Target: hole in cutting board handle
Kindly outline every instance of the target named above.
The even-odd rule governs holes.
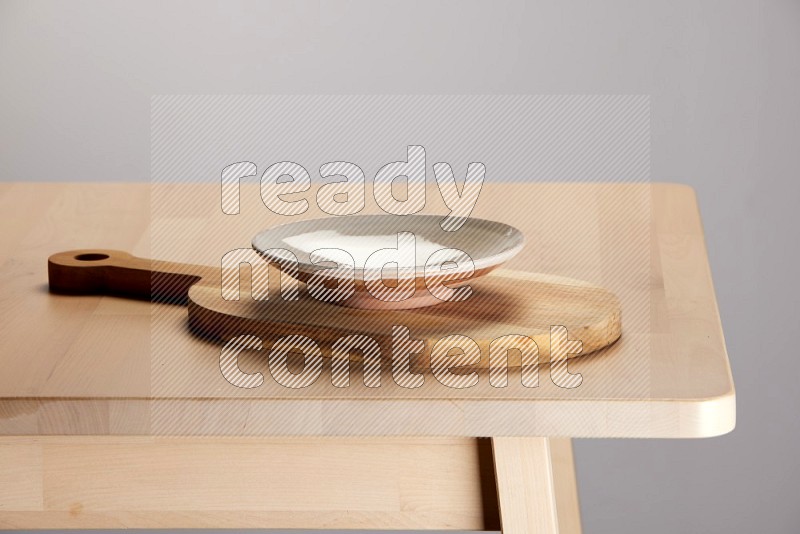
[[[107,259],[111,256],[101,253],[85,253],[83,254],[79,254],[75,256],[75,259],[81,261],[98,261]]]

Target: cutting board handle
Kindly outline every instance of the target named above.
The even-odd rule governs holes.
[[[52,293],[77,295],[94,294],[107,294],[185,304],[189,287],[206,277],[219,276],[219,270],[208,267],[152,260],[137,257],[123,251],[104,249],[83,249],[56,253],[48,258],[49,289]]]

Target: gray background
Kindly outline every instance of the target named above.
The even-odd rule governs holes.
[[[150,95],[177,93],[635,93],[652,95],[652,180],[684,182],[696,188],[701,205],[712,268],[738,394],[738,427],[731,435],[707,440],[578,440],[576,450],[585,532],[800,532],[800,462],[798,458],[800,389],[795,385],[800,363],[792,338],[798,328],[797,241],[800,164],[800,3],[795,1],[753,2],[713,1],[511,2],[75,2],[1,1],[0,6],[0,180],[148,180],[149,172]]]

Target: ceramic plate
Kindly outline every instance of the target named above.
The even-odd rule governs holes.
[[[407,308],[424,306],[440,302],[425,289],[424,279],[427,265],[429,275],[444,267],[449,276],[463,275],[472,279],[486,274],[518,253],[524,245],[524,237],[518,229],[502,223],[472,218],[467,220],[459,230],[452,232],[444,231],[440,225],[444,217],[436,215],[357,215],[300,221],[277,226],[259,233],[252,241],[253,248],[268,259],[274,261],[281,260],[280,254],[272,249],[286,249],[296,256],[299,263],[298,279],[305,282],[318,270],[333,267],[332,262],[352,261],[354,277],[357,285],[356,295],[340,303],[348,306],[374,308]],[[364,295],[364,282],[380,279],[382,275],[385,281],[407,281],[414,278],[417,289],[412,298],[387,303],[375,297],[375,302],[369,302],[369,295]],[[448,288],[467,283],[466,279],[449,283]]]

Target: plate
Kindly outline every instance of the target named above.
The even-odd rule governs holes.
[[[433,215],[356,215],[299,221],[270,228],[256,235],[252,241],[253,248],[269,261],[278,263],[297,258],[297,269],[288,269],[288,273],[308,284],[312,294],[330,302],[358,308],[385,309],[401,309],[427,306],[462,298],[468,291],[457,291],[471,280],[485,275],[517,254],[524,245],[524,237],[518,229],[503,223],[475,218],[467,219],[457,231],[445,231],[441,226],[444,217]]]

